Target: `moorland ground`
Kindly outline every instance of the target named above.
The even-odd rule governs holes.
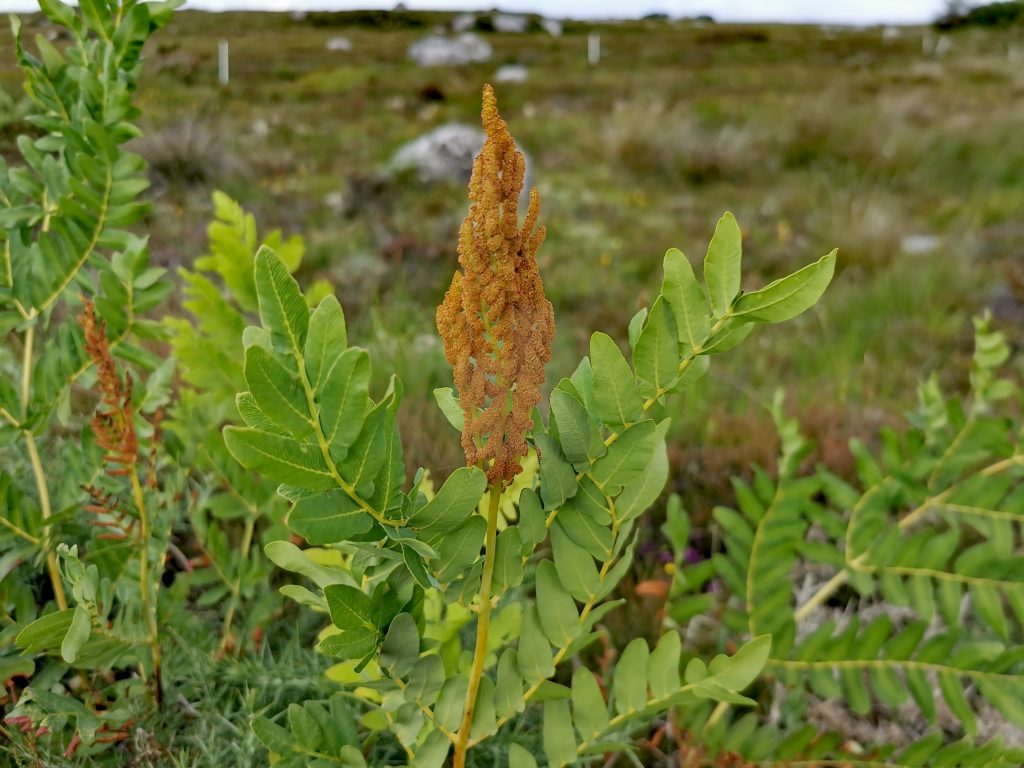
[[[972,338],[970,316],[989,308],[1015,341],[1024,338],[1024,29],[938,32],[930,28],[750,26],[658,19],[617,23],[567,23],[564,33],[483,34],[495,51],[489,63],[423,69],[406,56],[410,44],[451,20],[451,14],[405,13],[311,14],[300,20],[286,14],[181,12],[150,44],[138,102],[145,115],[139,149],[152,164],[152,212],[147,222],[157,262],[186,266],[204,252],[212,189],[222,188],[255,213],[262,232],[275,227],[306,238],[305,278],[326,277],[337,287],[358,340],[374,350],[381,380],[393,368],[406,380],[405,432],[433,436],[446,429],[428,393],[451,380],[433,331],[433,314],[454,269],[456,231],[465,211],[465,187],[458,183],[424,185],[414,176],[384,173],[397,147],[444,122],[476,123],[480,89],[501,64],[522,63],[529,73],[526,82],[497,84],[502,109],[531,160],[549,236],[538,257],[559,323],[549,385],[585,352],[590,328],[624,339],[627,321],[655,292],[665,249],[678,246],[697,264],[719,214],[732,209],[744,228],[746,272],[759,284],[839,246],[838,277],[817,310],[723,358],[713,381],[673,408],[673,484],[698,514],[729,499],[728,475],[773,462],[777,444],[767,407],[777,387],[819,448],[811,458],[841,470],[850,463],[845,441],[900,418],[923,375],[936,370],[948,388],[964,388]],[[0,151],[12,156],[21,84],[9,35],[0,40],[0,84],[11,97],[0,120]],[[406,446],[409,463],[452,469],[462,461],[457,441],[419,438]],[[230,43],[231,84],[217,83],[217,41]],[[589,32],[601,35],[602,60],[590,67],[586,52]],[[754,424],[758,440],[733,440],[738,424]],[[47,31],[39,16],[26,18],[28,34]],[[351,50],[328,50],[329,39],[346,37]]]

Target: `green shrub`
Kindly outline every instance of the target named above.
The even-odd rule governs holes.
[[[1024,688],[1020,639],[1024,621],[1024,595],[1019,548],[1024,471],[1019,416],[1008,417],[1004,404],[1018,392],[1017,383],[996,373],[1010,355],[1004,338],[979,318],[969,398],[945,398],[933,376],[920,388],[920,404],[906,432],[883,431],[878,455],[854,442],[857,480],[852,486],[824,468],[802,477],[797,469],[808,448],[796,424],[776,413],[783,441],[778,481],[759,471],[752,484],[735,482],[739,509],[718,508],[714,516],[725,546],[709,560],[685,566],[681,551],[688,539],[688,522],[677,505],[670,513],[666,534],[675,542],[677,571],[667,604],[670,623],[684,628],[700,617],[721,616],[718,630],[727,637],[766,633],[773,637],[764,675],[782,686],[762,695],[782,714],[783,730],[727,718],[723,710],[691,713],[689,723],[706,749],[735,752],[756,763],[786,757],[798,760],[841,760],[843,765],[1012,766],[1024,759],[1024,751],[977,739],[1024,728],[1020,691]],[[838,700],[850,721],[903,719],[908,702],[923,722],[933,727],[943,706],[958,726],[909,744],[864,744],[856,760],[837,739],[819,739],[818,728],[806,722],[813,703]],[[714,578],[725,588],[716,594],[703,589]],[[805,577],[799,590],[788,587],[798,573]]]
[[[1024,3],[1019,0],[1008,0],[1001,2],[988,3],[971,8],[964,13],[951,13],[941,18],[936,24],[940,27],[946,29],[969,26],[992,27],[1006,27],[1015,25],[1024,21]]]

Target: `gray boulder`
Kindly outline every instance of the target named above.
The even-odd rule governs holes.
[[[476,23],[477,18],[475,14],[469,13],[457,14],[452,20],[451,24],[452,32],[459,33],[467,32],[473,28]]]
[[[426,184],[449,180],[468,181],[475,156],[484,144],[485,134],[481,129],[465,124],[450,123],[441,126],[401,146],[391,160],[390,168],[397,171],[414,171],[419,179]]]
[[[527,31],[529,20],[526,16],[512,14],[496,13],[492,17],[492,21],[495,31],[501,33],[520,34]]]
[[[492,55],[491,45],[477,35],[466,33],[453,37],[447,37],[440,35],[434,35],[420,39],[409,47],[408,56],[422,67],[455,66],[489,61]]]
[[[450,123],[441,126],[401,146],[390,161],[389,167],[392,172],[413,172],[420,181],[426,184],[445,182],[469,183],[473,162],[483,145],[486,135],[480,128],[466,124]],[[522,200],[526,201],[531,183],[531,158],[526,154],[526,176]]]
[[[563,25],[560,20],[544,18],[540,23],[542,28],[552,36],[558,37],[562,35],[563,31]]]
[[[496,83],[520,83],[525,82],[528,78],[528,71],[525,66],[518,64],[508,64],[500,66],[496,71],[493,78]]]

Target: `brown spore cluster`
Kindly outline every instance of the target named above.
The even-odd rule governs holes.
[[[85,350],[96,366],[97,374],[97,388],[101,397],[101,402],[91,422],[98,444],[105,450],[104,461],[109,465],[107,472],[111,475],[124,475],[129,473],[137,462],[139,446],[135,428],[132,401],[132,378],[126,374],[123,384],[118,375],[107,337],[105,323],[97,319],[93,303],[86,298],[84,311],[78,320],[85,334]]]
[[[536,189],[531,189],[525,221],[519,224],[518,205],[525,174],[525,160],[499,114],[493,89],[488,85],[483,90],[482,123],[488,138],[474,163],[469,189],[470,210],[460,229],[458,248],[459,266],[437,314],[437,324],[460,397],[464,418],[462,444],[468,464],[483,467],[491,483],[508,483],[521,471],[520,459],[527,454],[526,435],[533,425],[530,412],[539,401],[545,365],[550,359],[554,325],[552,304],[545,297],[535,255],[545,236],[545,227],[538,225],[539,197]]]

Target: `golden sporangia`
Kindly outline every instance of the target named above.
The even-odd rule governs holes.
[[[107,473],[111,475],[128,474],[137,462],[139,446],[135,429],[132,399],[132,380],[130,374],[126,374],[123,382],[119,378],[106,333],[106,324],[97,318],[92,300],[84,299],[84,313],[77,318],[84,332],[85,350],[96,367],[97,375],[97,388],[101,396],[101,402],[91,422],[98,443],[104,451],[104,462],[108,465]]]
[[[545,236],[545,227],[537,225],[540,201],[536,188],[531,189],[525,221],[519,224],[518,206],[525,176],[525,160],[498,111],[494,90],[487,84],[483,91],[482,121],[487,138],[474,163],[469,188],[470,210],[461,227],[458,245],[458,267],[436,318],[448,362],[452,365],[464,416],[462,442],[468,465],[484,468],[491,483],[508,483],[520,472],[520,459],[527,454],[526,434],[532,427],[531,411],[539,401],[545,363],[549,362],[554,328],[553,308],[544,293],[535,255]]]

